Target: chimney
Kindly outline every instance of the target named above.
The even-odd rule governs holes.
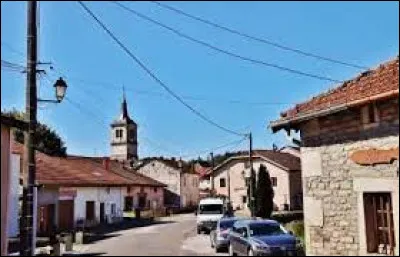
[[[104,168],[108,171],[109,170],[109,166],[110,162],[109,158],[104,158],[103,160],[103,164]]]

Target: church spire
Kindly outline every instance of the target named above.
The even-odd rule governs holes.
[[[122,104],[121,117],[119,117],[123,120],[130,120],[130,118],[128,112],[126,97],[125,91],[125,87],[123,85],[123,99]]]

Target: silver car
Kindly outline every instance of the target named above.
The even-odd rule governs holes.
[[[215,249],[217,253],[223,249],[227,250],[229,246],[229,236],[235,222],[239,220],[242,220],[242,218],[236,217],[224,217],[219,220],[215,229],[210,232],[210,237],[211,247]]]

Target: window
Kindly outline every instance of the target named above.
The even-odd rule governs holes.
[[[93,201],[87,201],[86,204],[86,219],[87,221],[91,221],[95,220],[95,202]]]
[[[121,129],[117,129],[116,132],[116,138],[122,138],[123,136],[123,130]]]
[[[286,234],[286,233],[279,224],[271,224],[265,223],[261,223],[259,224],[250,224],[249,228],[250,232],[250,236],[272,236]]]
[[[368,104],[368,113],[369,123],[374,123],[376,122],[375,115],[374,105],[370,104],[369,106]]]
[[[111,189],[109,188],[111,187],[107,187],[106,189],[106,193],[109,194],[110,194]]]
[[[124,207],[124,211],[131,211],[133,208],[133,197],[126,196],[125,198]]]
[[[367,252],[370,253],[384,254],[393,255],[395,246],[392,202],[390,193],[364,193],[363,197],[364,199],[364,205],[365,223],[367,242]]]
[[[222,214],[224,209],[222,204],[203,204],[199,206],[199,214]]]
[[[128,186],[127,189],[127,194],[130,194],[131,192],[131,186]]]
[[[153,189],[156,194],[158,190],[158,189],[159,188],[155,187]]]
[[[220,178],[220,186],[221,188],[226,187],[226,182],[225,178]]]
[[[247,196],[242,196],[242,203],[245,204],[247,203]]]
[[[365,125],[377,123],[379,121],[379,117],[377,108],[375,103],[373,103],[365,106],[361,109],[362,123]]]
[[[273,187],[277,187],[277,177],[271,177],[271,182]]]
[[[111,205],[111,214],[114,215],[116,214],[116,204],[114,203],[112,204]]]

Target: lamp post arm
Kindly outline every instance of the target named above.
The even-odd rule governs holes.
[[[43,99],[39,99],[36,101],[41,102],[56,103],[56,104],[62,102],[58,100],[53,100]]]

